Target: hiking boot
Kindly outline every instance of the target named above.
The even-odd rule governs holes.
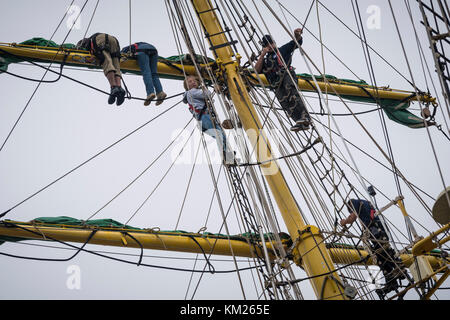
[[[156,95],[157,100],[155,104],[157,106],[161,104],[167,96],[168,95],[164,92],[162,91]]]
[[[149,94],[144,102],[144,106],[146,106],[150,105],[151,101],[156,97],[155,93],[150,93],[152,94]]]
[[[306,130],[310,129],[309,128],[310,123],[309,119],[305,118],[298,120],[295,124],[295,125],[290,128],[291,131],[296,132]]]
[[[393,280],[395,281],[390,281],[385,284],[382,289],[376,289],[375,291],[378,296],[379,296],[380,300],[384,300],[385,296],[392,291],[394,291],[398,292],[397,290],[399,286],[398,285],[397,281]]]
[[[118,89],[116,105],[119,106],[124,102],[126,93],[124,89],[122,87],[118,87]]]
[[[114,86],[115,87],[111,87],[111,91],[108,99],[108,104],[112,105],[116,100],[117,95],[118,91],[118,87]]]

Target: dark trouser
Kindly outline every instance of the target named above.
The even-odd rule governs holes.
[[[280,81],[275,88],[275,95],[279,102],[282,107],[294,121],[297,121],[304,117],[309,118],[304,104],[302,100],[295,84],[289,75],[289,72],[283,72]],[[291,72],[292,78],[296,80],[296,76],[294,72]]]
[[[388,237],[385,231],[380,227],[371,227],[370,230],[375,239],[372,240],[372,249],[375,254],[377,259],[377,263],[384,275],[387,276],[386,281],[387,282],[393,278],[391,273],[396,267],[396,263],[395,252],[389,244],[388,241]]]

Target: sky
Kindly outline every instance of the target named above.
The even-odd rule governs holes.
[[[122,106],[107,105],[107,96],[63,78],[56,83],[40,85],[0,153],[0,213],[8,209],[178,102],[177,98],[169,99],[159,106],[144,107],[141,101],[127,99]],[[193,296],[198,276],[187,273],[140,267],[112,261],[86,253],[82,253],[68,262],[48,262],[24,260],[0,256],[0,282],[5,289],[0,292],[0,299],[186,299],[244,299],[236,274],[205,274]],[[20,221],[29,221],[37,217],[64,216],[87,219],[101,208],[152,162],[191,118],[185,104],[180,104],[173,109],[66,177],[11,211],[5,218]],[[178,229],[195,232],[204,226],[213,189],[209,168],[204,160],[196,167],[190,191],[178,224],[179,215],[198,143],[188,143],[186,161],[177,162],[156,191],[152,192],[180,149],[182,142],[178,140],[172,149],[125,192],[94,216],[99,219],[109,218],[141,228],[159,227],[163,230]],[[129,0],[100,1],[87,33],[105,32],[117,37],[122,47],[132,42],[145,41],[156,46],[160,56],[167,57],[179,54],[164,1],[131,0],[131,24]],[[435,198],[448,185],[450,152],[446,138],[436,129],[411,129],[387,120],[388,129],[396,164],[408,179]],[[410,19],[406,13],[403,1],[392,1],[407,56],[406,61],[387,0],[358,0],[368,42],[405,77],[410,79],[408,62],[417,86],[423,90],[429,87],[433,95],[442,98],[440,91],[435,93],[428,76],[424,76]],[[314,6],[305,26],[318,37],[320,29],[324,43],[344,62],[345,66],[325,50],[322,55],[321,46],[309,32],[304,32],[303,48],[322,72],[342,78],[370,80],[360,40],[320,6]],[[1,0],[4,9],[0,13],[0,43],[20,42],[36,37],[50,39],[72,1],[34,0],[32,8],[29,1],[19,0],[13,2]],[[4,142],[38,84],[0,73],[0,142]],[[75,43],[84,37],[97,1],[89,1],[71,32],[73,20],[85,1],[74,1],[75,9],[68,12],[52,39],[57,42]],[[398,195],[393,175],[353,148],[352,153],[360,173],[392,199]],[[0,251],[19,255],[46,258],[63,258],[74,253],[64,248],[43,247],[43,242],[1,244]],[[335,117],[341,132],[347,138],[387,165],[380,152],[352,117]],[[406,80],[372,52],[373,64],[377,85],[406,90],[413,90]],[[407,210],[415,222],[419,234],[425,236],[438,226],[402,183]],[[145,250],[145,263],[192,269],[196,255]],[[252,2],[248,1],[254,15],[260,21],[259,28],[276,36],[278,45],[290,41],[289,35],[258,0],[261,19]],[[323,0],[324,4],[352,29],[357,30],[351,0]],[[108,92],[108,84],[103,73],[66,67],[63,73]],[[410,1],[413,17],[434,83],[438,83],[416,1]],[[360,117],[361,121],[385,151],[386,146],[378,114],[372,113]],[[300,21],[305,21],[311,1],[279,1]],[[135,261],[139,259],[139,250],[93,246],[89,249],[108,252],[112,255]],[[25,64],[9,65],[8,71],[36,79],[42,78],[44,70]],[[125,83],[134,97],[145,97],[145,89],[141,76],[124,75]],[[222,221],[218,204],[215,200],[207,226],[209,232],[218,232]],[[181,81],[162,79],[163,89],[170,97],[184,91]],[[243,273],[246,299],[257,299],[251,274]],[[229,257],[216,256],[213,262],[217,270],[229,270],[235,267]],[[298,51],[294,55],[292,64],[298,73],[309,73],[308,66]],[[399,209],[393,208],[386,213],[395,224],[404,229],[404,222]],[[314,95],[309,94],[307,100],[310,110],[319,111],[319,103]],[[316,299],[306,280],[302,288],[305,299]],[[330,106],[335,113],[348,113],[343,104],[330,102]],[[293,29],[301,25],[285,11],[288,26]],[[350,104],[353,112],[368,110],[374,106]],[[448,133],[443,113],[439,110],[436,119]],[[223,202],[228,206],[227,187],[222,178]],[[283,13],[276,1],[268,1],[279,16]],[[234,220],[229,222],[232,235],[240,232]],[[436,294],[439,299],[450,299],[448,289]],[[348,167],[343,167],[347,175],[357,185],[357,179]],[[81,275],[78,287],[71,282],[74,272]],[[305,273],[298,268],[296,275],[305,278]],[[141,209],[137,210],[150,193],[150,198]],[[196,128],[191,122],[188,127],[189,133]],[[54,79],[55,74],[48,74],[45,79]],[[428,205],[432,207],[432,200],[425,198]],[[380,204],[388,202],[380,196]],[[410,108],[418,110],[418,103]],[[340,140],[334,137],[336,143],[342,145]],[[248,58],[241,52],[244,62]]]

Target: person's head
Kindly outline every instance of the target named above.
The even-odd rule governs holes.
[[[354,201],[356,200],[353,199],[351,199],[347,201],[346,206],[348,210],[349,213],[351,213],[355,211]]]
[[[90,39],[88,38],[83,38],[82,40],[78,41],[77,46],[76,44],[76,49],[81,50],[89,50],[90,44]]]
[[[185,79],[183,83],[185,90],[189,90],[194,88],[198,88],[200,84],[200,82],[197,76],[192,75],[188,75]]]
[[[276,49],[276,44],[275,42],[270,35],[264,35],[262,38],[261,42],[260,42],[263,47],[263,48],[267,48],[265,47],[272,49],[269,51],[273,51],[275,47]]]

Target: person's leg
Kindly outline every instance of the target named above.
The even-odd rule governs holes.
[[[275,92],[275,94],[280,104],[289,116],[295,123],[291,130],[296,131],[301,130],[305,130],[309,128],[309,116],[306,109],[302,99],[298,93],[296,85],[293,83],[289,73],[286,72],[283,76],[278,87]]]
[[[110,96],[109,94],[108,100],[108,104],[113,104],[116,100],[118,93],[117,87],[116,85],[115,72],[113,71],[111,71],[106,74],[106,77],[111,87]]]
[[[117,99],[117,105],[119,106],[124,102],[125,98],[126,92],[121,86],[121,82],[122,78],[120,72],[118,75],[116,72],[115,76],[116,88],[118,88]]]
[[[217,122],[213,123],[212,117],[208,114],[204,114],[201,119],[202,127],[203,132],[204,132],[213,138],[217,140],[218,147],[222,154],[223,158],[226,163],[233,163],[235,159],[234,154],[229,148],[224,130],[222,128]]]
[[[153,81],[156,93],[156,99],[157,97],[156,105],[160,105],[167,96],[167,95],[163,90],[161,82],[159,77],[157,68],[158,66],[158,54],[155,48],[155,53],[149,56],[150,62],[150,67]]]
[[[122,78],[120,62],[120,45],[117,39],[118,38],[112,37],[114,36],[109,36],[110,48],[111,57],[113,66],[115,71],[115,75],[116,85],[117,86],[121,87],[121,78]]]
[[[206,114],[203,114],[200,120],[202,125],[202,129],[205,133],[214,138],[216,138],[216,134],[211,118],[209,114],[205,113]]]
[[[149,63],[151,72],[151,76],[153,81],[154,87],[157,94],[163,91],[162,86],[160,81],[159,76],[157,72],[158,56],[157,51],[156,53],[149,56]]]
[[[149,59],[148,55],[143,52],[138,52],[137,55],[137,61],[139,66],[142,73],[144,83],[146,88],[146,93],[148,97],[151,93],[155,93],[155,91],[150,68]]]
[[[119,77],[116,73],[115,76],[115,80],[116,86],[121,87],[121,79],[122,79],[120,75]]]
[[[116,104],[119,106],[124,102],[126,93],[124,89],[122,88],[121,83],[122,77],[120,69],[120,62],[119,58],[113,56],[112,61],[113,65],[115,69],[114,74],[115,86],[117,93],[117,99]]]
[[[102,52],[104,57],[103,64],[102,62],[102,67],[104,74],[108,80],[110,84],[111,88],[112,87],[116,86],[115,75],[115,69],[110,53],[107,51],[103,50]]]
[[[376,239],[372,239],[373,249],[376,257],[377,263],[384,276],[385,280],[385,285],[380,289],[376,290],[377,294],[384,296],[390,292],[398,289],[399,285],[398,280],[403,278],[396,272],[397,266],[395,259],[395,252],[390,246],[388,242],[387,244],[388,239],[387,235],[383,232],[379,232],[376,237]]]
[[[108,100],[108,104],[113,104],[117,98],[121,96],[123,89],[121,88],[120,79],[120,64],[117,58],[112,58],[109,50],[102,50],[102,67],[104,74],[110,85],[111,91]],[[101,47],[105,46],[106,40],[106,34],[99,34],[95,39],[97,46]],[[108,36],[110,43],[110,48],[121,50],[120,49],[117,41],[113,36]],[[118,81],[117,76],[119,76],[119,80]]]
[[[111,71],[106,74],[106,77],[111,87],[115,87],[116,85],[115,72],[113,71]]]
[[[117,100],[117,105],[119,106],[124,102],[126,93],[124,89],[122,87],[122,76],[120,68],[120,61],[119,57],[115,56],[113,57],[112,58],[112,62],[115,69],[115,84],[118,89]],[[113,39],[116,41],[113,41],[112,46],[113,49],[116,50],[118,49],[118,44],[117,40]]]
[[[114,66],[110,55],[109,52],[104,50],[102,53],[103,53],[104,59],[102,66],[105,75],[110,85],[111,89],[110,94],[108,100],[108,104],[112,104],[115,102],[118,95],[119,91],[116,80],[116,75]]]

